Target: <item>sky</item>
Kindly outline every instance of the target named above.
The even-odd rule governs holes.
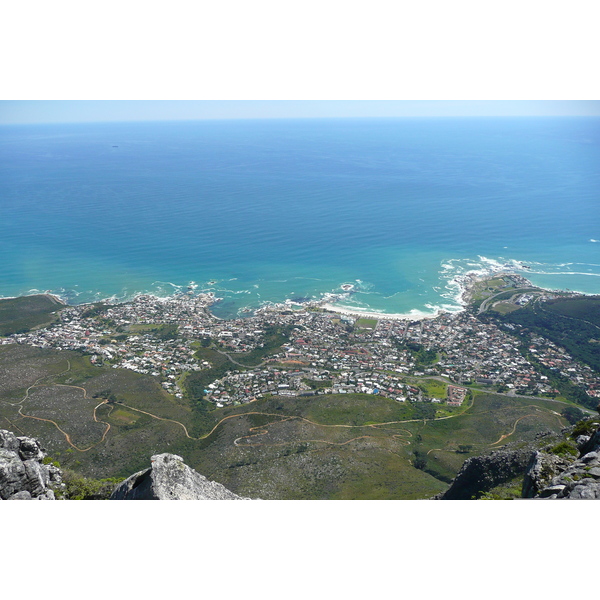
[[[386,117],[477,116],[544,116],[565,115],[600,116],[600,101],[443,101],[385,100],[381,101],[365,100],[231,100],[227,101],[211,100],[172,100],[162,101],[140,100],[49,100],[0,100],[0,124],[49,123],[170,120],[279,118]]]
[[[594,77],[600,48],[594,0],[580,0],[566,11],[562,2],[530,0],[489,0],[422,0],[418,4],[371,0],[367,5],[339,0],[278,0],[224,0],[216,4],[171,0],[167,6],[132,1],[104,0],[100,3],[71,0],[29,0],[25,3],[10,3],[4,9],[0,52],[11,59],[3,62],[0,84],[0,124],[189,119],[525,115],[600,115],[600,78]]]

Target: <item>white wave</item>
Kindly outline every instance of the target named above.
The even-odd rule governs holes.
[[[539,271],[536,271],[535,274],[544,275],[576,275],[589,276],[600,277],[600,273],[586,272],[560,271],[562,272]]]
[[[328,310],[351,316],[366,317],[389,320],[404,320],[417,321],[425,319],[431,319],[437,317],[442,311],[427,312],[417,309],[413,309],[406,313],[388,313],[376,310],[363,310],[359,308],[346,306],[335,304],[324,304],[323,307]]]
[[[600,240],[594,239],[590,239],[589,241],[593,243],[600,243]]]

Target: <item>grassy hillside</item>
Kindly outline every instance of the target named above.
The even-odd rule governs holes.
[[[558,315],[588,322],[600,327],[600,297],[595,296],[587,297],[583,297],[551,300],[544,304],[545,311]]]
[[[158,419],[172,419],[190,426],[192,421],[192,412],[189,407],[164,391],[155,378],[125,370],[92,366],[88,357],[74,352],[61,352],[17,345],[0,346],[0,427],[13,431],[18,435],[37,437],[42,440],[50,455],[65,467],[80,470],[82,474],[95,477],[125,476],[147,465],[151,453],[167,451],[183,432],[182,425]]]
[[[584,362],[600,373],[600,297],[587,297],[581,298],[560,299],[552,302],[541,303],[537,302],[505,315],[494,317],[502,322],[518,324],[533,332],[543,336],[566,349],[574,358]]]
[[[561,403],[476,393],[472,405],[460,409],[451,417],[438,420],[414,419],[413,407],[382,398],[362,395],[320,396],[308,399],[274,398],[254,402],[246,406],[216,411],[222,420],[213,433],[199,444],[189,440],[179,445],[180,453],[194,468],[242,495],[266,498],[354,498],[359,499],[390,498],[401,499],[430,497],[445,488],[467,458],[498,447],[512,441],[533,439],[537,433],[548,430],[559,431],[567,423],[558,413],[562,407]]]
[[[466,458],[513,441],[530,439],[542,430],[560,430],[567,422],[558,414],[564,405],[554,402],[476,393],[471,403],[456,409],[447,418],[431,420],[435,407],[427,403],[400,403],[378,396],[358,394],[312,396],[307,398],[272,397],[241,406],[217,409],[205,402],[178,400],[161,389],[155,378],[124,370],[93,366],[85,355],[12,345],[0,347],[0,427],[43,440],[50,456],[84,476],[97,478],[122,477],[147,467],[151,454],[169,452],[181,455],[189,465],[237,493],[249,497],[301,499],[318,498],[428,498],[445,489]]]
[[[63,305],[51,296],[45,295],[33,295],[18,298],[4,299],[0,300],[0,336],[6,336],[15,333],[19,333],[28,331],[33,328],[51,323]]]

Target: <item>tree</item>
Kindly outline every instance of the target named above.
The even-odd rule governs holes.
[[[572,425],[576,423],[585,417],[585,414],[578,408],[574,406],[567,406],[562,410],[561,415],[566,418],[568,422]]]
[[[420,450],[415,450],[414,452],[415,458],[413,462],[413,466],[418,469],[420,470],[424,470],[427,464],[427,462],[426,455],[421,452]]]

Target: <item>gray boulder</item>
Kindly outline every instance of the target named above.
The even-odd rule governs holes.
[[[51,465],[44,465],[43,460],[46,454],[36,439],[27,437],[18,437],[6,430],[0,430],[0,500],[15,499],[55,499],[53,488],[54,489],[62,485],[60,469]]]
[[[552,478],[548,485],[542,489],[536,497],[548,499],[600,499],[600,452],[594,451],[583,456],[579,459],[573,462],[559,474]]]
[[[536,496],[545,488],[550,485],[551,480],[564,471],[570,465],[572,461],[567,458],[539,451],[535,451],[532,456],[526,470],[523,482],[522,493],[522,498],[532,498]]]
[[[210,481],[185,464],[182,458],[176,455],[166,453],[152,456],[150,468],[136,473],[117,486],[110,498],[112,500],[244,500],[217,482]]]
[[[528,463],[531,451],[527,449],[520,449],[514,450],[502,449],[483,456],[469,458],[465,462],[448,490],[433,497],[433,499],[450,500],[461,500],[478,498],[485,492],[500,484],[508,481],[523,472]]]

